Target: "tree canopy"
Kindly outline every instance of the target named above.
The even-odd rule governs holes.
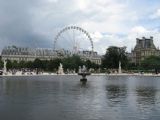
[[[160,56],[148,56],[150,57],[146,57],[141,63],[141,66],[145,69],[160,69]]]
[[[1,58],[0,59],[0,69],[4,68],[3,67],[3,62]]]
[[[63,65],[63,67],[65,71],[68,70],[74,70],[78,71],[79,67],[80,66],[81,66],[85,65],[88,69],[91,68],[98,69],[99,67],[100,66],[96,64],[91,62],[90,60],[85,61],[81,60],[81,58],[79,56],[75,55],[72,56],[64,58],[59,58],[51,60],[42,60],[38,59],[38,58],[33,61],[19,61],[21,62],[7,60],[7,69],[18,69],[25,68],[34,69],[38,69],[46,71],[52,71],[56,72],[61,62]],[[1,66],[1,62],[0,60],[0,64]]]
[[[106,51],[106,54],[104,56],[102,60],[102,67],[106,68],[110,68],[114,69],[113,68],[117,69],[119,65],[119,61],[121,61],[122,68],[123,68],[127,67],[128,61],[126,54],[126,49],[125,47],[121,48],[114,46],[109,47]]]

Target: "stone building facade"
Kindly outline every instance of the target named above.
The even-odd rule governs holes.
[[[58,50],[39,48],[28,48],[12,46],[8,46],[3,49],[1,54],[2,60],[6,60],[7,59],[13,61],[19,61],[17,62],[24,61],[33,61],[37,58],[41,60],[50,60],[58,58],[62,58],[65,57],[70,56],[73,54],[70,51],[62,49],[63,50]],[[90,61],[100,65],[101,63],[101,57],[97,52],[85,51],[80,51],[76,54],[78,54],[82,60],[87,61],[85,60],[90,60]]]
[[[159,56],[160,54],[160,50],[156,48],[153,42],[153,37],[148,38],[142,37],[142,39],[137,38],[136,40],[136,44],[135,48],[131,51],[131,62],[135,64],[140,64],[143,59],[144,61],[144,57],[145,58],[152,55]]]

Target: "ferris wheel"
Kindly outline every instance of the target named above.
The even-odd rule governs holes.
[[[68,26],[61,30],[60,31],[56,36],[54,40],[54,50],[59,50],[64,49],[69,51],[74,54],[78,53],[79,51],[83,51],[85,50],[93,52],[93,50],[94,48],[92,39],[88,32],[80,27],[74,26]]]

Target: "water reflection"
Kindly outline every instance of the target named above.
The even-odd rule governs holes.
[[[136,89],[137,96],[137,100],[138,104],[147,105],[151,104],[155,104],[155,99],[157,90],[155,88],[149,87],[140,87]]]
[[[25,120],[54,120],[93,120],[122,120],[126,119],[135,120],[145,119],[150,120],[160,120],[160,96],[160,82],[159,78],[154,78],[154,80],[143,78],[145,77],[125,77],[116,76],[111,77],[103,76],[89,76],[87,83],[80,82],[80,77],[76,76],[44,76],[39,77],[10,77],[0,78],[0,120],[8,120],[12,119]]]
[[[81,87],[86,87],[87,81],[81,81]]]
[[[109,99],[110,105],[114,105],[113,106],[117,104],[119,104],[125,100],[123,99],[126,99],[127,94],[127,90],[125,86],[110,85],[108,86],[106,86],[107,96],[108,101]]]
[[[127,82],[127,77],[113,76],[114,77],[109,77],[107,81],[106,88],[106,92],[108,93],[106,93],[108,101],[109,101],[109,105],[114,106],[117,104],[120,104],[126,99],[127,95],[127,84],[128,80]]]
[[[136,101],[137,111],[139,111],[139,116],[144,119],[148,119],[148,120],[152,118],[149,118],[157,112],[155,110],[156,106],[155,108],[156,100],[156,95],[157,91],[156,88],[150,87],[141,87],[143,86],[136,88],[137,99]]]

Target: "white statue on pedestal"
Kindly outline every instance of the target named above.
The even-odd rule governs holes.
[[[7,61],[5,59],[4,62],[3,73],[6,74],[7,72],[7,67],[6,69]]]
[[[82,71],[81,65],[80,67],[79,65],[79,69],[78,73],[81,73]]]
[[[119,60],[119,66],[118,73],[121,74],[122,73],[121,66],[121,62]]]
[[[86,72],[86,68],[85,65],[83,65],[82,70],[82,72]]]
[[[58,74],[64,74],[63,67],[63,66],[60,62],[60,65],[58,69]]]

